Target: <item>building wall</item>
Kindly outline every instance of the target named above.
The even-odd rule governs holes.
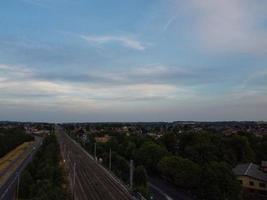
[[[239,176],[238,179],[240,181],[242,181],[242,187],[253,189],[258,190],[267,191],[267,182],[260,181],[256,179],[250,178],[252,177],[244,176]],[[264,183],[265,185],[265,189],[264,187],[260,187],[260,183]],[[251,180],[254,184],[255,185],[251,185],[250,182]]]

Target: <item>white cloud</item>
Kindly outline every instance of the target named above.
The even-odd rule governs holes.
[[[266,28],[262,27],[260,24],[266,20],[266,14],[264,13],[267,8],[267,4],[261,1],[247,0],[191,0],[194,12],[196,15],[196,20],[197,34],[205,46],[213,50],[234,51],[259,54],[260,53],[267,54],[267,33]],[[265,9],[259,8],[261,7],[265,7]]]
[[[19,79],[26,78],[32,75],[33,72],[30,69],[23,66],[16,66],[12,65],[0,64],[0,78],[3,79]]]
[[[104,36],[98,36],[82,35],[81,38],[87,41],[87,42],[95,44],[100,45],[108,43],[118,43],[125,47],[133,49],[142,51],[145,50],[145,45],[139,41],[131,37],[123,36],[112,36],[108,35]]]
[[[249,77],[245,80],[244,81],[244,86],[245,84],[248,85],[255,85],[260,86],[265,88],[267,85],[267,68],[263,70],[259,70],[249,75]]]
[[[105,82],[77,82],[54,80],[39,80],[35,74],[36,72],[26,67],[6,65],[0,65],[0,72],[5,69],[5,73],[0,73],[0,99],[2,107],[13,105],[24,107],[25,106],[35,106],[39,105],[41,109],[57,107],[67,110],[73,109],[77,111],[92,110],[113,109],[114,104],[123,104],[125,108],[140,104],[159,104],[167,100],[182,101],[193,96],[193,92],[189,89],[166,83],[132,82],[123,81],[118,84],[109,84]],[[154,73],[157,74],[167,70],[163,66],[155,67]],[[137,74],[146,73],[148,69],[144,69],[143,71],[137,70]],[[128,75],[123,73],[121,80],[126,80]],[[103,76],[113,75],[110,73],[106,73],[101,72]]]
[[[135,74],[135,75],[152,76],[152,77],[156,75],[162,75],[167,73],[171,73],[180,72],[181,74],[185,73],[189,73],[188,72],[186,69],[179,67],[175,66],[171,66],[158,64],[149,64],[151,65],[146,65],[141,67],[135,68],[134,69],[131,73]]]
[[[238,111],[241,115],[236,114],[233,116],[243,116],[244,113],[250,113],[245,110],[254,110],[248,106],[255,105],[254,108],[259,110],[259,106],[266,105],[267,96],[258,91],[252,90],[238,90],[217,96],[202,95],[196,92],[197,88],[183,87],[176,84],[151,82],[122,82],[118,84],[109,84],[106,82],[77,82],[54,80],[40,80],[34,76],[35,72],[26,67],[5,65],[0,65],[0,108],[1,112],[14,112],[13,117],[20,113],[24,113],[25,117],[29,117],[28,113],[35,111],[37,117],[42,112],[50,113],[51,119],[54,119],[54,113],[61,113],[58,119],[68,119],[68,115],[72,116],[77,120],[76,116],[80,116],[79,120],[87,120],[82,117],[92,116],[92,119],[96,120],[97,115],[101,115],[100,119],[119,120],[124,119],[123,116],[130,116],[134,115],[133,119],[141,120],[140,115],[147,116],[141,119],[146,120],[147,117],[160,116],[156,119],[175,119],[182,113],[182,119],[196,119],[197,115],[191,113],[198,113],[201,120],[204,113],[207,119],[209,114],[213,116],[213,108],[220,108],[216,111],[224,117],[222,108],[227,108],[230,114],[233,105],[242,105]],[[149,71],[156,76],[159,74],[166,73],[172,69],[165,66],[158,65],[154,66],[148,66],[128,72],[137,75],[149,75]],[[122,80],[126,80],[130,75],[126,73],[120,74]],[[113,76],[111,72],[102,72],[103,76]],[[63,113],[68,113],[66,117]],[[24,119],[22,115],[20,119]],[[260,116],[267,116],[263,114]],[[20,75],[24,72],[23,76]]]
[[[166,24],[164,26],[162,32],[168,31],[167,30],[171,24],[175,21],[176,17],[177,16],[174,16],[170,17]]]

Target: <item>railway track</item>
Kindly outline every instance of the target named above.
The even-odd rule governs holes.
[[[133,198],[128,191],[124,185],[123,185],[106,170],[101,166],[87,153],[83,150],[81,146],[75,142],[68,136],[66,134],[61,127],[57,127],[56,133],[60,144],[63,157],[70,176],[71,187],[73,186],[74,164],[75,162],[75,174],[75,185],[73,191],[75,200],[129,200]]]

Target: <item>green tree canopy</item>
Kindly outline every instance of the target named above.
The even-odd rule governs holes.
[[[199,165],[188,159],[183,158],[179,156],[167,156],[163,158],[162,158],[158,164],[158,169],[161,173],[164,176],[169,180],[173,182],[176,185],[180,187],[187,188],[191,188],[196,187],[199,182],[200,170],[200,169]]]
[[[143,165],[148,169],[154,171],[156,171],[156,168],[158,163],[162,157],[168,154],[168,153],[165,148],[155,143],[151,142],[146,142],[138,149],[135,156],[138,163],[139,164]]]
[[[147,177],[146,168],[145,170],[144,166],[140,165],[141,166],[137,166],[134,170],[134,185],[139,186],[143,186],[147,187]]]
[[[201,175],[201,182],[199,185],[199,189],[198,193],[200,198],[203,199],[224,200],[226,199],[231,200],[238,200],[239,198],[240,186],[233,173],[230,165],[229,165],[224,162],[211,162],[203,167]]]
[[[226,138],[223,140],[224,146],[223,150],[222,148],[223,159],[234,166],[239,163],[241,163],[250,162],[254,160],[254,152],[251,147],[247,137],[245,136],[235,135],[229,138]]]
[[[169,152],[175,153],[176,151],[176,149],[178,145],[177,137],[175,133],[168,133],[164,134],[161,138],[161,140],[164,145]]]
[[[141,165],[142,166],[137,166],[134,171],[134,175],[133,179],[134,185],[134,189],[135,191],[139,191],[143,196],[148,197],[149,195],[149,190],[148,186],[147,177],[146,169]]]

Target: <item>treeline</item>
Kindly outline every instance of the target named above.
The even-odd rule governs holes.
[[[15,128],[0,128],[0,157],[4,156],[7,153],[15,148],[19,145],[25,142],[30,141],[35,139],[30,135],[26,134],[23,128],[24,127],[17,127]]]
[[[19,190],[19,199],[49,200],[68,199],[67,186],[66,181],[64,178],[63,169],[60,164],[60,151],[55,134],[50,135],[46,136],[41,147],[36,153],[32,161],[23,172],[21,178]]]
[[[180,188],[192,191],[197,195],[199,199],[206,199],[221,200],[225,199],[232,200],[242,199],[240,192],[241,186],[232,172],[232,168],[241,163],[253,162],[258,163],[262,160],[267,160],[267,137],[259,138],[251,134],[239,132],[239,133],[228,136],[212,133],[204,132],[199,134],[193,133],[178,134],[172,133],[166,134],[160,139],[159,144],[168,150],[168,155],[161,157],[158,161],[156,170],[165,178]]]
[[[152,176],[160,176],[178,187],[187,191],[191,191],[193,196],[197,196],[198,199],[225,200],[223,199],[234,200],[243,199],[240,195],[241,187],[231,169],[240,163],[253,162],[258,163],[262,160],[267,160],[267,137],[258,138],[251,134],[239,133],[228,136],[206,132],[198,133],[192,133],[188,132],[183,134],[169,133],[157,140],[148,136],[140,135],[128,135],[121,133],[115,133],[109,134],[113,137],[105,144],[97,143],[97,156],[103,158],[103,162],[108,168],[109,156],[109,149],[112,149],[112,171],[126,183],[129,184],[129,160],[133,159],[135,164],[135,169],[134,188],[148,198],[149,192],[147,184],[147,171]],[[82,143],[87,150],[93,154],[95,141],[94,138],[96,135],[90,133],[88,140]]]

